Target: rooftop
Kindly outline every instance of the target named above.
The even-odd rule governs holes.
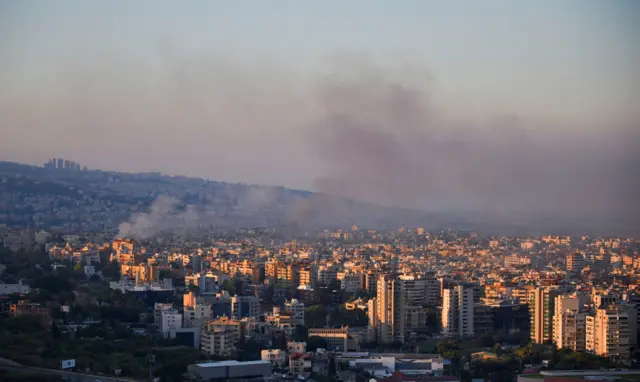
[[[263,364],[270,364],[269,361],[264,361],[260,360],[254,361],[244,361],[242,362],[234,360],[227,360],[223,361],[195,364],[199,367],[216,367],[239,366],[258,365]]]

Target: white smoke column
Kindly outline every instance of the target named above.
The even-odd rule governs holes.
[[[193,212],[189,210],[181,214],[177,210],[179,203],[179,199],[164,195],[160,195],[152,204],[149,212],[138,213],[133,215],[129,221],[121,224],[120,223],[118,237],[128,237],[136,239],[147,239],[152,237],[165,230],[180,226],[180,221],[192,221]]]

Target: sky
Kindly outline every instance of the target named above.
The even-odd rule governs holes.
[[[332,0],[214,1],[115,0],[99,2],[75,1],[0,0],[0,159],[39,164],[52,157],[63,157],[95,168],[123,171],[155,171],[237,182],[278,185],[327,192],[386,204],[425,208],[495,208],[524,212],[563,208],[570,213],[590,209],[623,213],[635,202],[638,129],[640,125],[640,4],[636,1],[555,0],[528,1]]]

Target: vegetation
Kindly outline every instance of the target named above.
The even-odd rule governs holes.
[[[75,267],[70,263],[53,271],[49,257],[42,250],[13,253],[5,250],[0,252],[0,259],[7,269],[32,287],[32,292],[26,296],[10,296],[5,305],[24,299],[41,304],[51,311],[51,323],[34,316],[3,317],[0,322],[0,357],[10,359],[25,365],[56,369],[60,367],[60,360],[75,359],[78,371],[86,371],[97,374],[112,375],[118,370],[123,377],[144,378],[148,376],[147,356],[151,351],[155,354],[154,375],[160,376],[163,381],[180,381],[187,365],[207,359],[198,349],[177,346],[165,347],[174,343],[157,337],[150,323],[152,316],[147,306],[133,296],[110,289],[106,282],[99,279],[86,279],[82,267]],[[0,374],[0,380],[20,381],[27,380],[55,381],[46,377],[15,375]],[[146,335],[135,335],[129,325],[136,325],[146,329]],[[61,311],[62,305],[69,306],[69,313]],[[68,329],[70,324],[79,325],[75,331]],[[87,319],[97,323],[86,325]],[[107,268],[114,265],[107,263]]]
[[[345,325],[355,327],[367,326],[368,322],[368,318],[365,312],[360,309],[347,310],[344,306],[329,307],[324,305],[315,305],[305,309],[305,325],[309,328],[323,328],[327,323],[327,318],[330,327],[336,327]]]

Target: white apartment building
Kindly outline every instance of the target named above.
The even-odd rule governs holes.
[[[629,306],[619,305],[611,305],[606,308],[597,309],[595,315],[589,315],[586,319],[586,350],[597,355],[621,359],[628,359],[631,355],[631,347],[635,345],[637,333],[637,322],[635,309]]]
[[[457,285],[443,289],[443,304],[441,322],[443,335],[451,337],[470,337],[474,336],[474,291],[473,286]]]
[[[213,318],[213,314],[212,310],[211,305],[207,304],[198,303],[193,306],[184,306],[184,327],[187,328],[202,327],[204,323]]]
[[[155,303],[154,306],[154,324],[159,327],[161,326],[161,317],[163,312],[165,311],[169,311],[173,310],[173,304],[169,303]]]
[[[182,329],[182,314],[175,310],[166,310],[161,312],[160,329],[163,334],[167,335],[173,330]]]
[[[586,314],[580,313],[581,305],[581,298],[576,295],[561,295],[555,297],[554,311],[552,327],[553,339],[554,344],[559,348],[567,348],[575,351],[584,350],[585,344]]]
[[[292,324],[296,325],[300,325],[304,326],[305,322],[305,307],[304,303],[296,299],[292,299],[292,300],[285,302],[285,311],[293,313],[292,320]]]
[[[586,338],[586,321],[587,317],[586,313],[582,313],[572,310],[567,310],[554,315],[553,328],[553,343],[559,348],[566,348],[575,351],[584,351],[586,346],[585,342]]]

